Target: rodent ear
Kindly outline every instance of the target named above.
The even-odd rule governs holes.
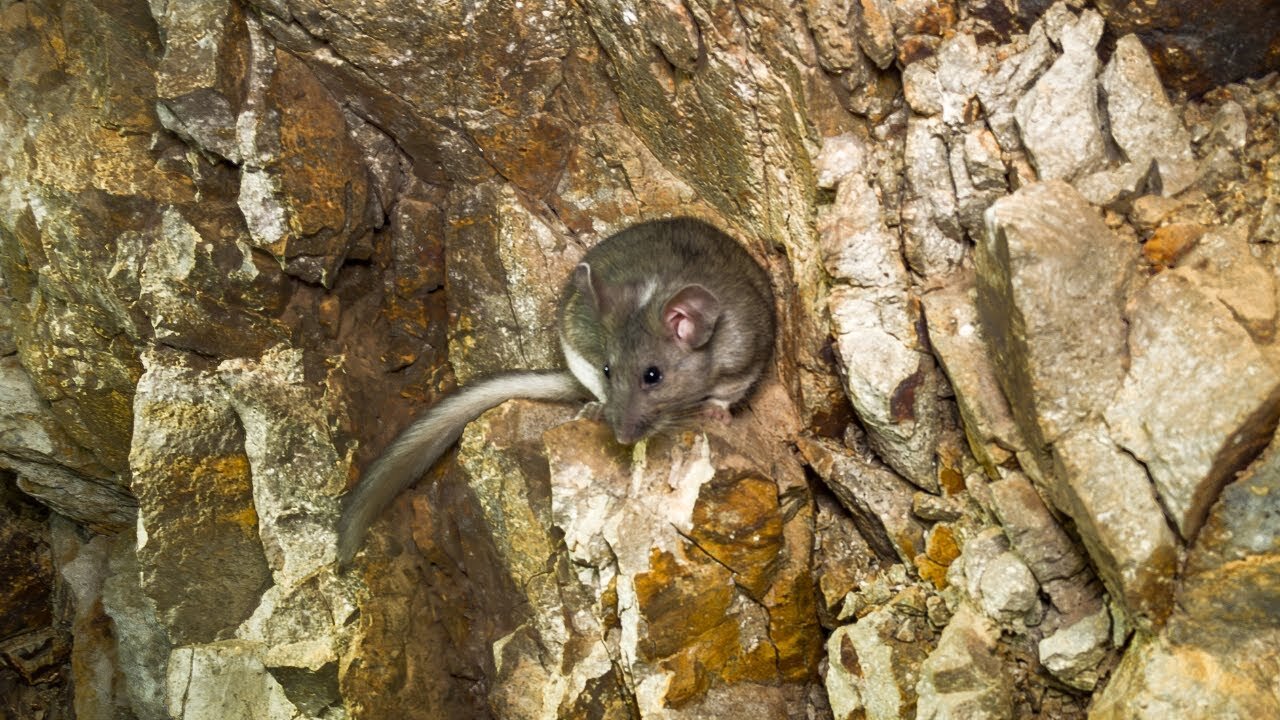
[[[607,296],[599,286],[599,282],[588,263],[582,262],[575,267],[572,279],[572,283],[579,293],[583,296],[599,315],[605,314]]]
[[[711,292],[701,285],[688,285],[675,293],[664,306],[662,315],[664,323],[671,337],[682,346],[690,349],[702,347],[711,337],[720,314],[719,301]]]

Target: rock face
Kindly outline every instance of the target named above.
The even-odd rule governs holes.
[[[1248,3],[850,0],[751,3],[522,0],[424,3],[35,0],[0,7],[0,467],[4,585],[0,595],[0,715],[57,718],[1016,718],[1277,716],[1277,422],[1280,417],[1280,81],[1273,9]],[[641,219],[693,215],[724,228],[767,268],[776,292],[780,339],[765,380],[728,426],[706,421],[626,448],[571,406],[509,401],[473,422],[456,448],[386,512],[350,571],[333,565],[339,498],[409,419],[457,385],[498,369],[556,366],[555,308],[564,278],[593,243]]]

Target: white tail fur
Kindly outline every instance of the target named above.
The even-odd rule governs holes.
[[[461,435],[466,425],[484,412],[512,398],[558,401],[570,401],[585,398],[586,394],[572,374],[566,371],[517,371],[494,375],[461,388],[446,397],[409,425],[370,467],[361,481],[346,497],[338,527],[337,556],[340,566],[347,566],[362,543],[367,530],[390,502],[420,477]]]

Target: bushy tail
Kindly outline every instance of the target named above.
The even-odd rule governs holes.
[[[337,557],[340,567],[346,567],[362,543],[367,530],[391,501],[420,477],[461,435],[466,425],[484,412],[511,398],[560,401],[568,401],[585,398],[585,392],[569,371],[519,371],[497,374],[463,387],[446,397],[409,425],[370,467],[360,482],[346,497],[338,527]]]

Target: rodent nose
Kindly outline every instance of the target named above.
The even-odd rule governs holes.
[[[615,427],[615,437],[620,444],[627,445],[631,445],[635,443],[643,437],[645,433],[645,428],[641,423],[628,422]]]

